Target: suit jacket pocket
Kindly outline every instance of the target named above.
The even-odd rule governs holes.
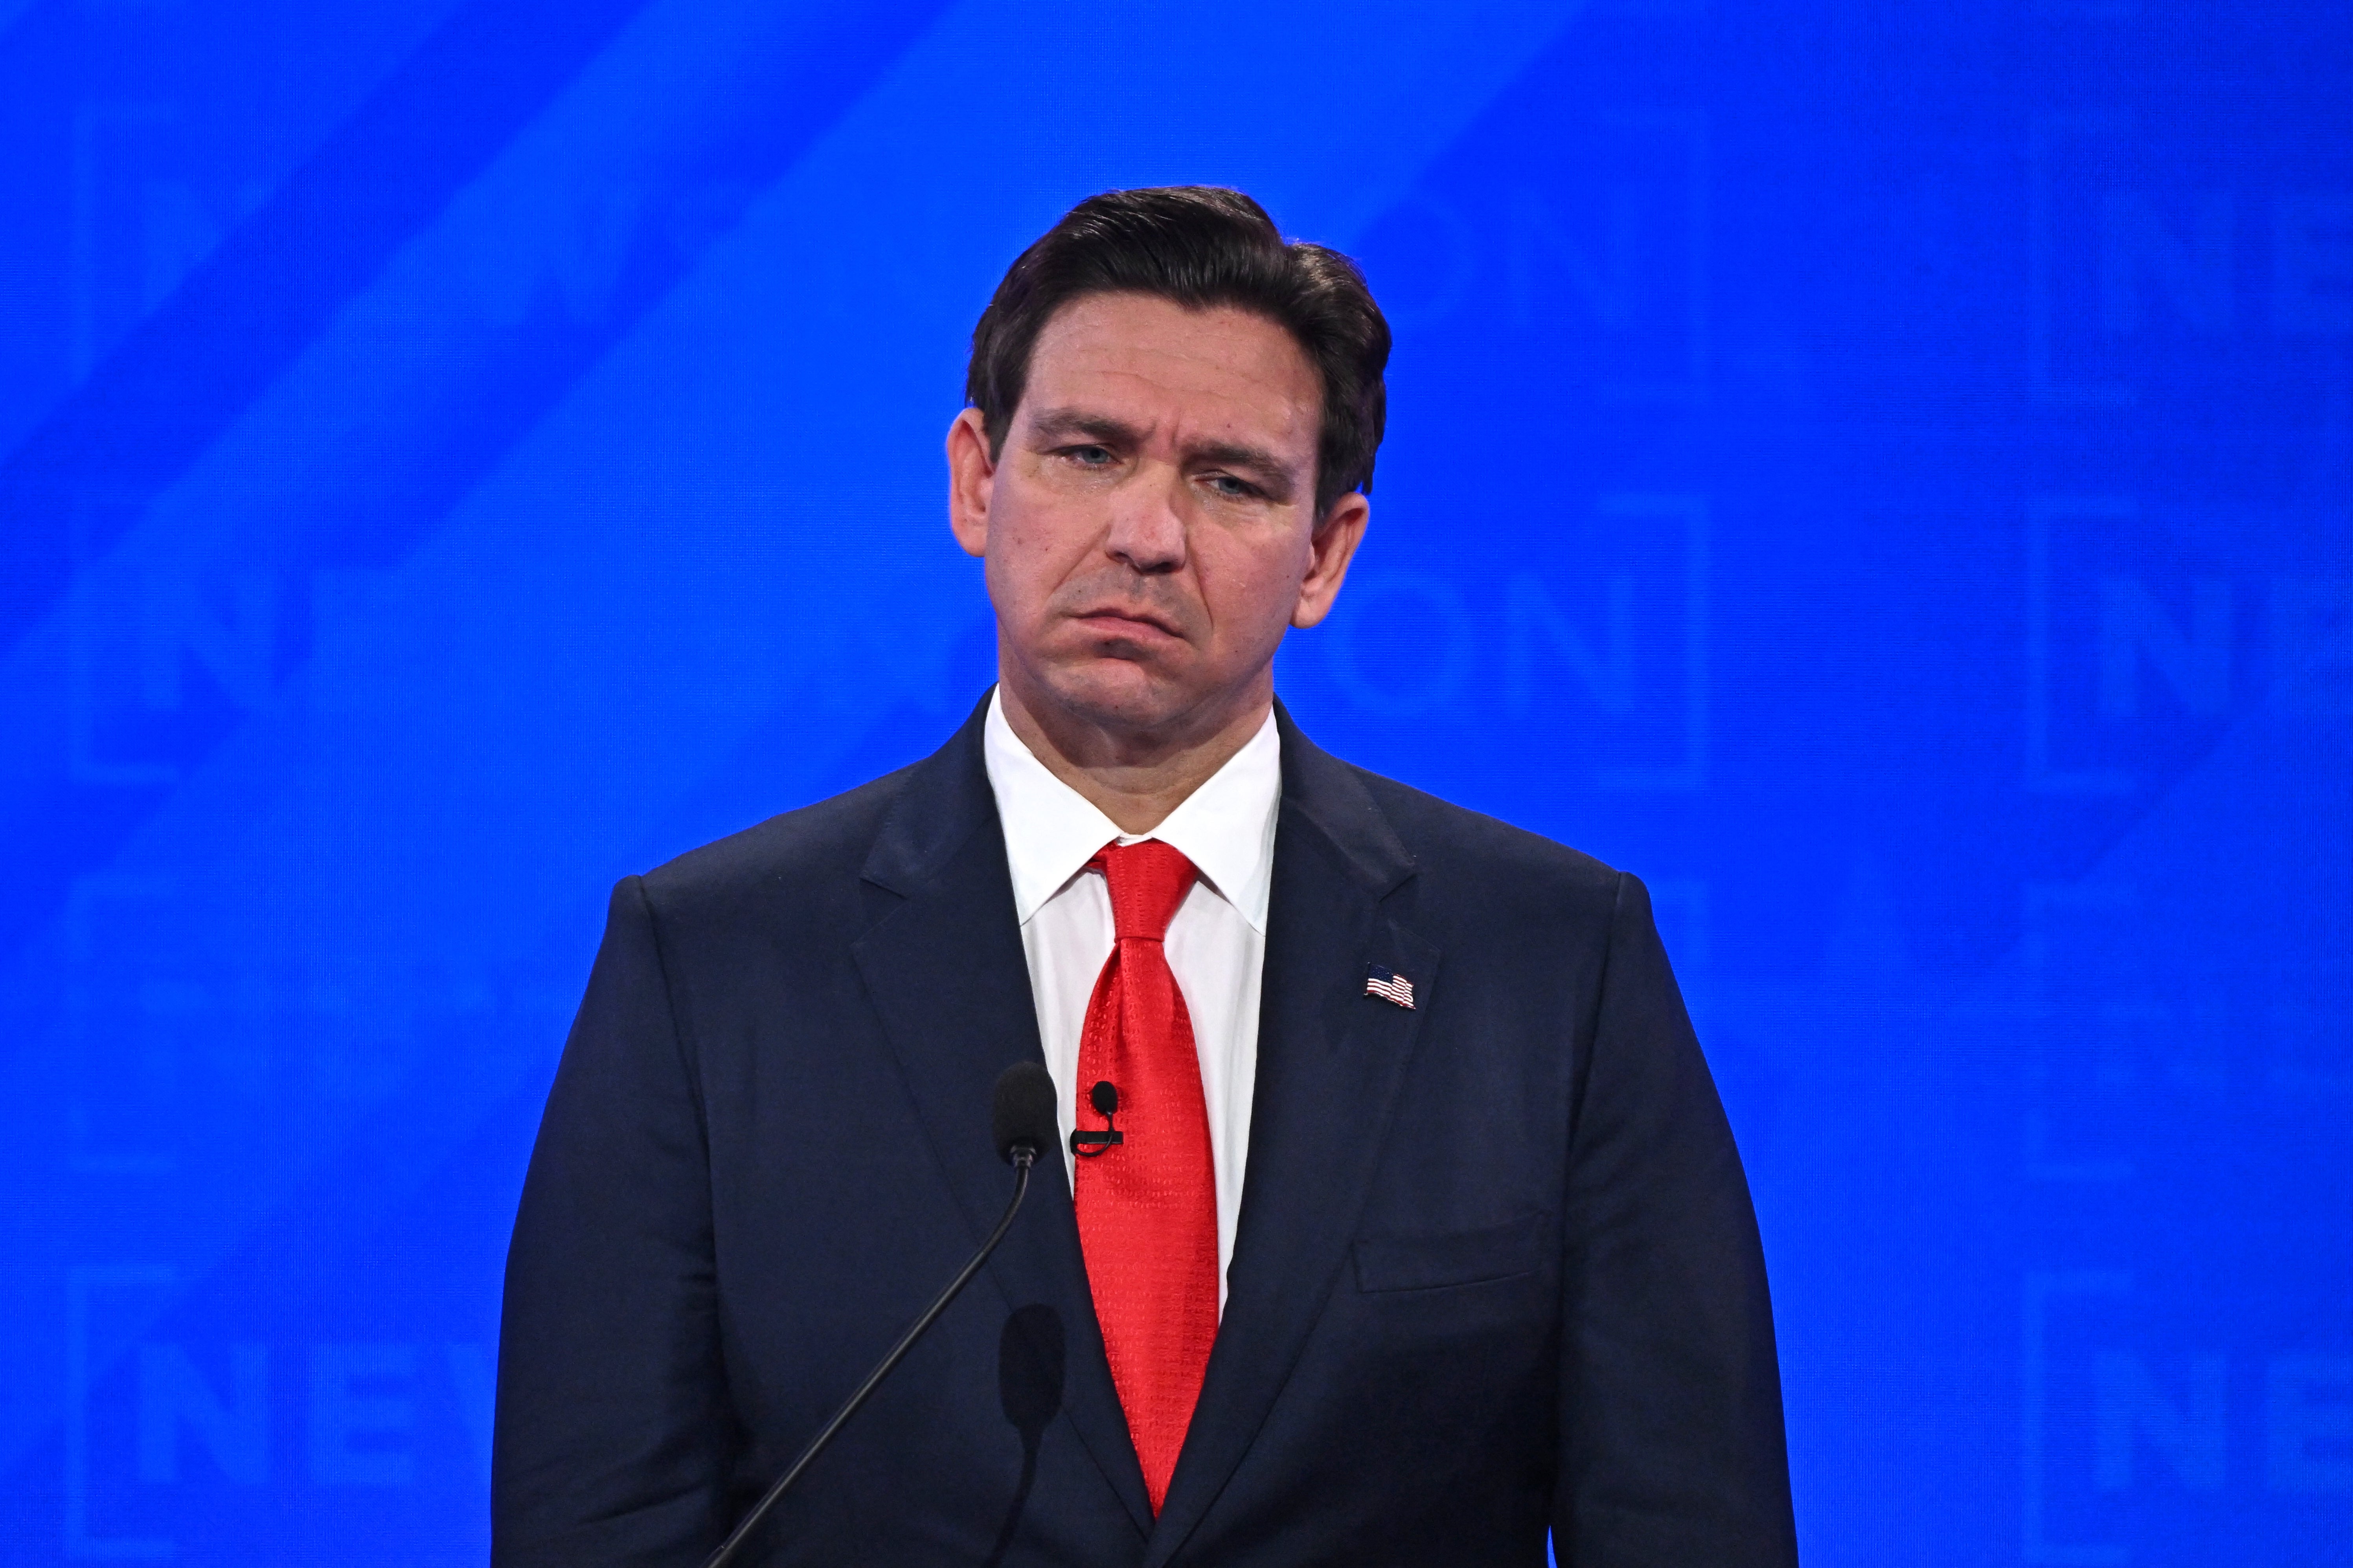
[[[1355,1242],[1354,1252],[1359,1290],[1366,1293],[1429,1289],[1509,1279],[1532,1272],[1537,1267],[1540,1247],[1547,1230],[1545,1215],[1530,1215],[1504,1224],[1460,1232],[1365,1237]]]

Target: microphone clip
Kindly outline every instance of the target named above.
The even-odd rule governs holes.
[[[1119,1096],[1115,1086],[1106,1079],[1093,1085],[1089,1094],[1089,1102],[1092,1109],[1104,1119],[1106,1126],[1100,1130],[1073,1130],[1069,1143],[1074,1157],[1092,1157],[1099,1155],[1111,1147],[1124,1143],[1124,1133],[1111,1125],[1118,1107]]]

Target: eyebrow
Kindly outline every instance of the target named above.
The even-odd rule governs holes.
[[[1147,433],[1116,417],[1076,408],[1052,408],[1039,411],[1033,418],[1033,429],[1050,440],[1076,436],[1132,447],[1142,444]],[[1188,447],[1185,455],[1188,461],[1251,469],[1270,482],[1288,487],[1293,477],[1286,461],[1269,449],[1246,443],[1217,442]]]
[[[1141,444],[1146,433],[1115,417],[1073,408],[1043,409],[1033,417],[1033,426],[1039,435],[1050,438],[1081,436],[1132,447]]]

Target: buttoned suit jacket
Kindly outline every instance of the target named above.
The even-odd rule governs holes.
[[[775,1513],[745,1561],[782,1564],[1540,1566],[1549,1531],[1567,1568],[1759,1568],[1795,1561],[1778,1384],[1761,1253],[1741,1164],[1637,879],[1575,851],[1345,764],[1312,745],[1279,708],[1282,770],[1250,1143],[1224,1315],[1166,1506],[1154,1517],[1106,1364],[1062,1161],[1048,1159],[1003,1249]],[[988,1133],[992,1083],[1008,1063],[1041,1059],[1028,972],[982,742],[983,708],[924,762],[624,880],[544,1112],[510,1247],[498,1384],[491,1515],[495,1567],[697,1564],[985,1236],[1011,1190]],[[1373,964],[1411,983],[1410,1009],[1366,992]]]

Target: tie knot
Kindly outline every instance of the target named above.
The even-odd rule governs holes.
[[[1198,874],[1194,866],[1181,852],[1163,842],[1150,838],[1128,845],[1109,844],[1089,863],[1105,875],[1113,907],[1116,940],[1140,939],[1156,942],[1163,940],[1167,927]]]

